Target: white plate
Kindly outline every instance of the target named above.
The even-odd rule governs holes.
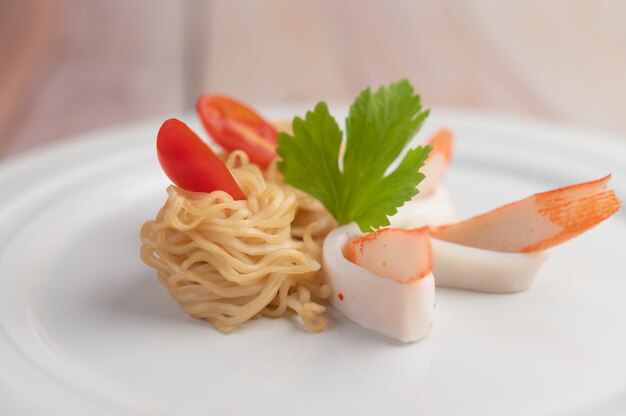
[[[166,181],[156,160],[154,142],[159,120],[91,135],[90,140],[73,142],[6,163],[0,171],[0,415],[88,414],[93,415],[265,414],[287,415],[340,414],[523,415],[625,414],[626,403],[626,216],[623,211],[587,234],[555,250],[531,291],[513,295],[494,295],[438,289],[436,326],[432,337],[408,346],[393,343],[357,326],[331,311],[329,331],[318,335],[307,333],[296,319],[260,319],[227,336],[184,314],[157,281],[154,272],[139,261],[139,229],[144,220],[153,217],[164,200]],[[626,142],[605,134],[498,118],[436,110],[419,138],[446,124],[457,133],[454,166],[446,182],[461,218],[537,192],[614,173],[612,185],[623,199],[626,195]],[[273,116],[293,115],[293,111],[265,111]],[[185,117],[197,129],[194,116]]]

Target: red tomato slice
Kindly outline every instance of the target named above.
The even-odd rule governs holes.
[[[212,192],[218,190],[225,191],[236,200],[246,199],[246,197],[225,165],[210,148],[207,143],[203,141],[185,124],[177,119],[169,119],[162,124],[157,137],[157,152],[159,161],[164,171],[174,184],[186,190],[194,192]]]
[[[196,108],[201,121],[212,138],[227,151],[242,150],[247,153],[251,162],[265,168],[271,163],[276,156],[275,150],[277,146],[277,130],[253,110],[245,105],[228,97],[213,95],[204,95],[198,99]]]

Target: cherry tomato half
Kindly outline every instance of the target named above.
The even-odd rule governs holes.
[[[251,162],[265,169],[276,156],[275,150],[277,146],[277,130],[252,109],[245,105],[228,97],[213,95],[204,95],[198,99],[196,108],[201,121],[212,138],[227,151],[242,150],[247,153]]]
[[[246,199],[246,197],[225,165],[210,148],[207,143],[203,141],[185,124],[177,119],[169,119],[162,124],[157,137],[157,152],[159,161],[164,171],[173,183],[186,190],[194,192],[212,192],[218,190],[225,191],[236,200]]]

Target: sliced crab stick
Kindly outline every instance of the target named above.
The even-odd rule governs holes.
[[[434,230],[433,237],[450,242],[472,247],[501,252],[532,252],[544,250],[564,242],[594,227],[615,213],[621,205],[613,190],[605,190],[611,175],[600,179],[536,194],[522,200],[508,204],[486,213],[458,223],[439,227]]]
[[[446,129],[442,129],[435,134],[428,142],[427,144],[433,147],[433,148],[420,171],[426,176],[419,186],[420,193],[416,197],[416,199],[425,198],[432,194],[439,187],[447,172],[452,158],[452,151],[453,137],[451,132]]]
[[[350,319],[362,326],[378,333],[402,342],[414,342],[427,336],[431,332],[434,307],[435,286],[432,271],[431,252],[427,229],[406,230],[385,228],[363,236],[356,225],[350,224],[334,229],[325,239],[323,249],[323,259],[326,278],[332,289],[331,304]]]
[[[427,144],[433,147],[424,165],[420,170],[425,176],[424,180],[419,184],[419,194],[399,208],[397,214],[390,218],[391,227],[410,228],[415,228],[427,225],[433,226],[451,223],[454,219],[454,215],[451,198],[446,190],[440,186],[451,163],[453,136],[448,129],[442,129],[433,136]]]
[[[492,293],[513,293],[526,290],[531,287],[541,267],[549,256],[547,252],[523,253],[507,253],[480,249],[439,240],[432,238],[431,241],[433,253],[434,274],[437,286],[446,287]]]
[[[405,203],[402,207],[398,208],[398,212],[389,218],[391,227],[406,228],[416,228],[426,226],[436,226],[444,224],[448,224],[455,219],[452,203],[449,193],[444,188],[440,187],[426,197],[415,198]]]
[[[537,194],[459,223],[432,228],[434,271],[438,285],[488,292],[514,292],[529,289],[539,269],[547,257],[545,250],[562,243],[594,227],[615,213],[622,206],[614,191],[606,189],[610,176],[596,180]]]

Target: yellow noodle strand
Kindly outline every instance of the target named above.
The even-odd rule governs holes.
[[[248,199],[239,201],[233,200],[226,192],[192,193],[171,185],[167,190],[168,198],[155,220],[147,221],[141,229],[141,257],[144,263],[157,270],[159,281],[188,314],[208,321],[224,333],[231,332],[245,322],[261,315],[274,317],[281,316],[292,310],[300,316],[305,326],[314,333],[325,329],[323,300],[329,296],[329,287],[324,284],[320,272],[321,249],[314,233],[329,224],[322,222],[305,226],[296,234],[291,226],[304,199],[290,188],[276,183],[267,183],[258,167],[250,163],[243,152],[233,152],[226,162]]]

